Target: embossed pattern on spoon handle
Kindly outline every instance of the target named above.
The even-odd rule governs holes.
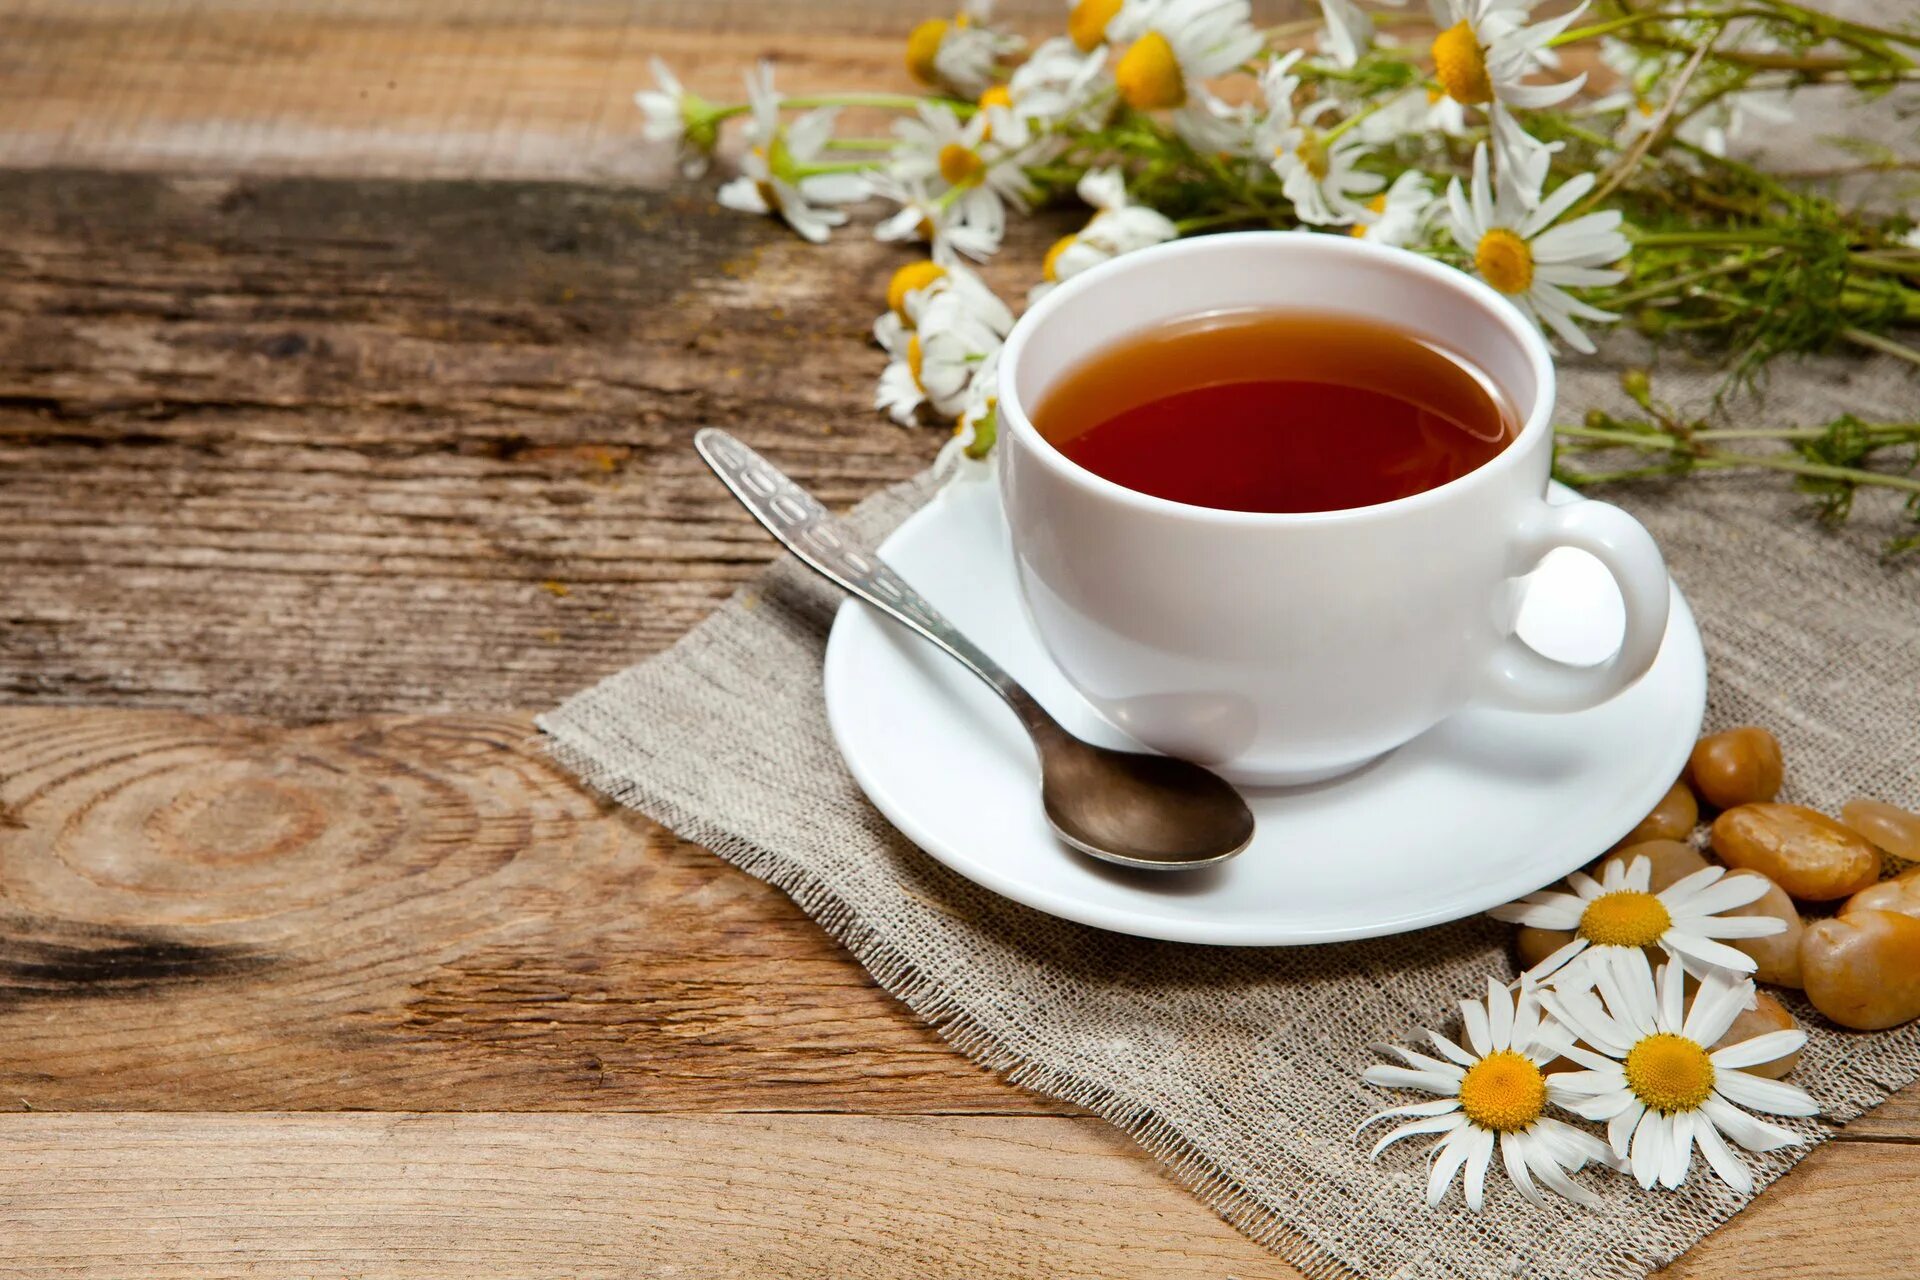
[[[804,489],[743,443],[718,428],[704,428],[695,435],[695,449],[746,508],[783,544],[809,567],[943,649],[994,688],[1030,728],[1056,727],[1034,699],[1003,669],[959,631],[924,598]]]

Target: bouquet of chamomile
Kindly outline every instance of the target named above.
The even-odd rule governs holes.
[[[1753,143],[1794,116],[1796,94],[1841,92],[1872,100],[1867,110],[1913,111],[1901,88],[1920,83],[1920,28],[1854,22],[1787,0],[1603,0],[1542,18],[1535,0],[1432,0],[1428,10],[1321,0],[1317,18],[1258,29],[1247,0],[1075,0],[1063,9],[1064,32],[1033,42],[993,25],[989,0],[969,0],[958,13],[921,22],[905,35],[904,62],[925,93],[781,96],[768,63],[747,74],[745,100],[722,104],[687,90],[656,60],[656,86],[637,95],[649,139],[679,148],[687,172],[700,173],[730,121],[745,129],[745,155],[717,196],[726,207],[779,218],[812,242],[871,212],[873,236],[925,247],[891,279],[874,335],[887,355],[874,403],[901,424],[946,423],[956,432],[947,454],[984,458],[994,445],[997,353],[1015,313],[970,267],[1001,249],[1009,217],[1076,202],[1089,213],[1035,262],[1031,297],[1107,259],[1185,235],[1225,229],[1278,228],[1357,236],[1427,254],[1475,274],[1532,317],[1561,349],[1589,353],[1600,327],[1628,323],[1655,340],[1719,350],[1736,387],[1781,355],[1851,348],[1920,363],[1907,331],[1920,326],[1920,159],[1862,140],[1830,139],[1833,164],[1789,173],[1753,162]],[[1581,484],[1757,465],[1789,473],[1837,520],[1862,486],[1896,489],[1920,521],[1920,422],[1864,422],[1849,415],[1793,429],[1749,430],[1674,413],[1635,371],[1624,382],[1640,412],[1559,426],[1560,476]],[[898,113],[884,137],[839,137],[838,111],[854,105]],[[1869,208],[1835,195],[1862,175],[1886,179]],[[1574,465],[1585,454],[1625,448],[1636,460],[1620,470]]]

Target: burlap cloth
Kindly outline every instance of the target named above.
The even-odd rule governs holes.
[[[1414,1141],[1369,1164],[1355,1124],[1394,1098],[1359,1082],[1373,1042],[1444,1023],[1457,998],[1483,990],[1485,974],[1512,975],[1508,928],[1480,918],[1409,935],[1312,949],[1222,949],[1144,941],[1054,919],[983,891],[924,856],[878,816],[844,768],[823,715],[820,663],[837,593],[786,558],[662,655],[611,677],[540,720],[558,756],[592,785],[782,889],[852,951],[881,984],[975,1060],[1026,1086],[1088,1108],[1120,1126],[1224,1217],[1310,1274],[1380,1277],[1637,1277],[1676,1256],[1746,1203],[1703,1171],[1678,1193],[1645,1193],[1624,1176],[1600,1179],[1604,1209],[1530,1208],[1493,1168],[1486,1211],[1423,1209],[1424,1161]],[[1894,504],[1863,497],[1855,525],[1838,534],[1818,526],[1781,478],[1718,475],[1611,492],[1653,530],[1698,618],[1709,656],[1709,724],[1762,723],[1780,735],[1788,764],[1788,798],[1832,811],[1857,792],[1920,808],[1920,559],[1886,563],[1879,544],[1898,528]],[[1920,1026],[1873,1034],[1838,1032],[1787,992],[1811,1039],[1794,1078],[1821,1102],[1826,1123],[1856,1117],[1920,1073]],[[1897,362],[1830,360],[1778,371],[1747,422],[1814,422],[1847,408],[1870,420],[1914,415],[1920,382]],[[927,477],[871,497],[851,519],[877,541],[931,492]],[[1614,368],[1592,361],[1565,371],[1563,414],[1617,401]],[[1658,386],[1704,398],[1717,375],[1700,369],[1659,378]],[[1757,1160],[1761,1185],[1780,1175],[1805,1149]],[[1817,1142],[1832,1124],[1808,1122],[1802,1127]]]

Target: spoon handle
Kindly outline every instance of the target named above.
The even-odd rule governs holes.
[[[946,651],[996,690],[1030,728],[1053,722],[1023,687],[972,642],[804,489],[743,443],[717,428],[703,428],[695,435],[695,449],[744,506],[783,544],[809,567]]]

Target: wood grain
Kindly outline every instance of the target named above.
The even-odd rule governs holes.
[[[1292,1277],[1295,1273],[1211,1214],[1147,1163],[1129,1157],[1125,1141],[1101,1121],[1065,1119],[887,1119],[867,1117],[180,1116],[20,1117],[0,1117],[0,1240],[7,1240],[7,1275],[40,1277],[137,1273],[147,1277],[316,1274],[403,1277],[776,1276],[799,1280],[905,1276],[1029,1277]]]
[[[672,179],[671,161],[640,146],[633,92],[652,83],[649,58],[663,57],[690,87],[717,100],[739,100],[742,71],[761,56],[778,59],[781,85],[796,92],[906,89],[904,38],[918,20],[954,8],[926,0],[438,0],[174,0],[161,4],[111,0],[5,0],[0,18],[0,164],[162,169],[178,173],[291,173],[407,177],[561,178],[663,184]],[[1061,0],[1000,0],[995,9],[1005,24],[1037,37],[1064,30]],[[1256,7],[1267,21],[1303,13],[1305,0],[1260,0]],[[855,115],[848,125],[880,122]]]
[[[9,1240],[8,1274],[22,1277],[370,1274],[391,1277],[776,1276],[799,1280],[905,1276],[1030,1277],[1293,1277],[1296,1273],[1202,1209],[1098,1120],[1065,1118],[702,1117],[698,1116],[0,1116],[0,1239]],[[1779,1280],[1811,1276],[1901,1280],[1911,1275],[1911,1229],[1902,1202],[1920,1193],[1920,1150],[1904,1146],[1831,1145],[1816,1152],[1759,1202],[1664,1273],[1678,1280]]]
[[[0,1109],[851,1110],[870,1112],[1071,1112],[975,1069],[881,991],[782,895],[628,813],[599,803],[546,761],[525,717],[393,717],[295,729],[172,713],[0,710],[0,868]]]
[[[909,251],[852,235],[816,249],[769,222],[715,209],[703,191],[660,193],[541,184],[177,180],[144,175],[0,173],[0,423],[0,700],[180,706],[308,719],[385,710],[540,707],[669,643],[770,558],[775,547],[702,468],[687,444],[699,424],[724,423],[837,507],[920,469],[939,446],[938,430],[904,431],[868,407],[882,359],[867,333],[890,273]],[[1003,269],[1017,273],[1048,232],[1029,226]]]

